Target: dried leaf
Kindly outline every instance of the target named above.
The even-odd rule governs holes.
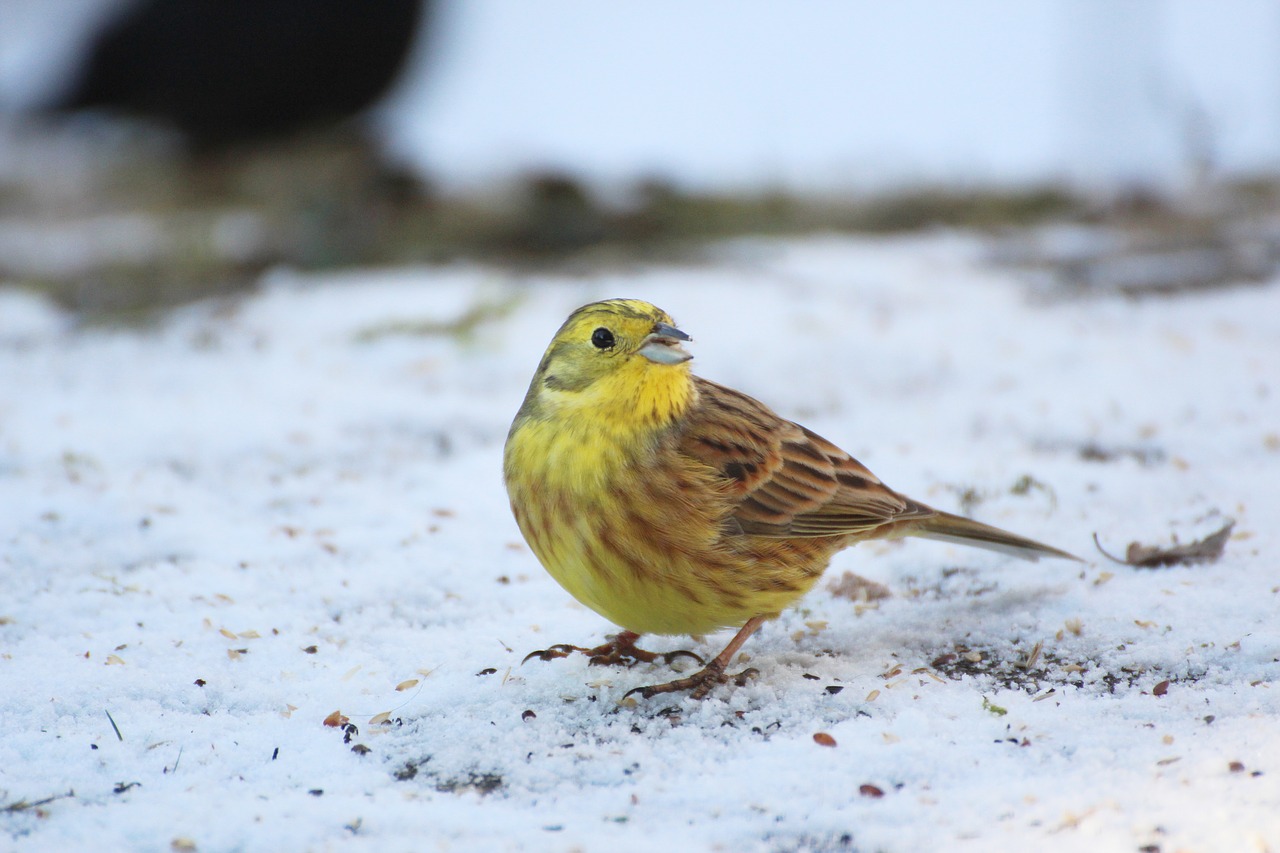
[[[419,684],[419,679],[410,679],[400,682],[395,688],[396,691],[403,691],[411,688]]]
[[[1217,561],[1222,554],[1235,522],[1230,520],[1224,527],[1202,539],[1182,545],[1176,544],[1166,548],[1131,542],[1126,551],[1124,559],[1116,558],[1102,547],[1095,532],[1094,538],[1095,544],[1103,555],[1115,562],[1139,568],[1157,568]]]
[[[828,585],[828,589],[833,596],[846,598],[856,602],[868,602],[887,598],[891,596],[891,592],[887,586],[846,571],[839,580]]]
[[[329,727],[341,727],[349,723],[349,718],[343,715],[340,710],[336,710],[324,719],[323,724]]]

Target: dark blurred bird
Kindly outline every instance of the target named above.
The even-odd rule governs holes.
[[[343,120],[370,106],[389,89],[402,68],[419,29],[425,29],[428,0],[138,0],[106,25],[92,42],[88,56],[56,108],[65,110],[98,109],[152,119],[178,128],[195,146],[214,146],[261,140]]]

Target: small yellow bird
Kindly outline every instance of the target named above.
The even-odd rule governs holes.
[[[645,696],[687,690],[700,699],[721,681],[733,656],[757,628],[811,588],[836,552],[866,539],[920,536],[990,549],[1033,560],[1043,556],[1078,559],[1063,551],[971,520],[934,509],[893,491],[846,452],[804,427],[784,419],[751,397],[693,375],[682,343],[691,340],[665,311],[640,300],[614,299],[585,305],[569,316],[544,354],[509,432],[504,452],[504,476],[515,518],[530,547],[552,577],[581,602],[625,630],[595,649],[562,645],[531,654],[546,660],[580,650],[597,663],[634,663],[659,657],[634,646],[640,634],[701,634],[728,627],[740,628],[728,646],[704,668],[689,677],[633,690]]]

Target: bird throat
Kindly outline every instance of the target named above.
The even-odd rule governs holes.
[[[637,460],[651,452],[665,433],[685,415],[698,393],[690,372],[686,365],[658,365],[639,358],[579,390],[540,389],[536,415],[524,428],[524,448],[541,447],[538,459],[528,459],[527,464],[538,469],[545,487],[565,487],[572,492],[589,485],[593,490],[636,464]]]
[[[615,430],[624,436],[655,430],[662,430],[683,417],[696,396],[696,391],[689,368],[685,364],[671,365],[654,364],[643,358],[634,358],[615,372],[596,381],[586,392],[595,419],[604,430]]]

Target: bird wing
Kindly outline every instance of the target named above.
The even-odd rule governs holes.
[[[698,401],[687,418],[679,440],[681,451],[718,471],[725,480],[728,492],[736,501],[731,517],[743,534],[771,537],[815,537],[868,534],[891,523],[930,517],[936,512],[889,489],[867,468],[838,447],[804,427],[781,418],[763,404],[746,395],[697,377]]]

